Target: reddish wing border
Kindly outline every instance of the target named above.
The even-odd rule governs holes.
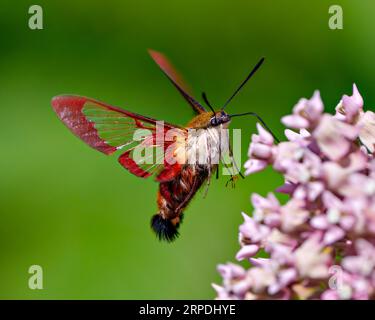
[[[57,115],[60,119],[77,137],[81,139],[87,144],[93,148],[106,154],[111,154],[117,150],[115,147],[109,145],[99,137],[97,131],[94,127],[94,123],[88,121],[82,111],[85,103],[92,100],[84,97],[74,96],[57,96],[53,98],[51,103]]]
[[[182,77],[176,70],[172,64],[165,55],[159,52],[149,49],[148,51],[150,55],[155,62],[172,83],[177,89],[184,98],[197,113],[202,113],[206,112],[205,108],[190,95],[188,86],[186,85]]]

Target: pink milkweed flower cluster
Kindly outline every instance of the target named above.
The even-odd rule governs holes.
[[[251,200],[254,210],[251,216],[243,213],[244,222],[239,228],[239,240],[241,247],[236,256],[237,261],[247,260],[251,263],[248,269],[233,263],[219,265],[218,270],[224,280],[221,286],[214,284],[218,299],[375,299],[375,113],[363,110],[363,99],[354,84],[352,96],[344,95],[337,106],[335,115],[324,113],[322,100],[317,90],[310,99],[302,99],[294,106],[292,114],[282,118],[282,123],[289,127],[285,132],[287,141],[276,144],[271,134],[258,124],[258,133],[252,136],[248,154],[249,159],[245,164],[246,174],[253,174],[270,166],[283,175],[286,183],[275,191],[289,195],[289,200],[282,205],[272,192],[265,197],[253,193]],[[267,258],[259,258],[260,253]]]

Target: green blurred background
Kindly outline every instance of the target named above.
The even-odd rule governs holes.
[[[328,110],[332,111],[343,93],[351,93],[351,84],[356,82],[368,106],[375,105],[375,50],[373,17],[375,6],[374,1],[204,1],[200,0],[166,1],[1,1],[0,8],[0,97],[1,101],[0,214],[0,298],[47,299],[212,299],[215,295],[210,283],[220,281],[215,265],[233,260],[238,246],[238,226],[242,221],[241,210],[251,214],[250,195],[254,191],[263,195],[282,183],[281,178],[270,170],[239,180],[235,189],[225,188],[226,177],[213,181],[206,199],[199,193],[187,209],[179,240],[171,244],[158,242],[149,227],[150,218],[156,211],[157,183],[132,176],[117,163],[116,157],[107,157],[87,147],[67,130],[52,111],[49,100],[55,95],[65,93],[85,95],[146,115],[178,124],[186,123],[193,113],[149,57],[145,48],[153,48],[167,54],[192,86],[198,98],[204,89],[213,103],[220,107],[261,56],[266,56],[266,64],[227,109],[231,112],[257,111],[281,137],[280,117],[289,112],[300,96],[310,97],[315,89],[319,88]],[[250,136],[256,126],[252,118],[237,118],[231,127],[242,128],[242,157],[245,161]],[[37,3],[44,8],[44,29],[33,31],[28,28],[28,7]],[[344,11],[344,30],[328,29],[328,8],[332,3],[341,5]],[[28,267],[34,264],[42,265],[44,272],[44,290],[28,289]]]

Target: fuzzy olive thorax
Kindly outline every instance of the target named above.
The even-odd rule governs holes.
[[[215,114],[212,112],[205,112],[200,114],[196,116],[188,123],[187,127],[192,128],[202,128],[215,127],[223,124],[227,124],[228,125],[231,119],[229,114],[222,110],[220,110],[215,112]]]

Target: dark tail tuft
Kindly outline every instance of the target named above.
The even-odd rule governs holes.
[[[159,214],[157,214],[152,217],[151,222],[151,227],[156,234],[160,241],[161,240],[166,240],[164,241],[170,242],[174,241],[179,235],[178,229],[180,224],[182,220],[182,213],[179,218],[172,219],[175,221],[173,221],[170,219],[165,219]]]

